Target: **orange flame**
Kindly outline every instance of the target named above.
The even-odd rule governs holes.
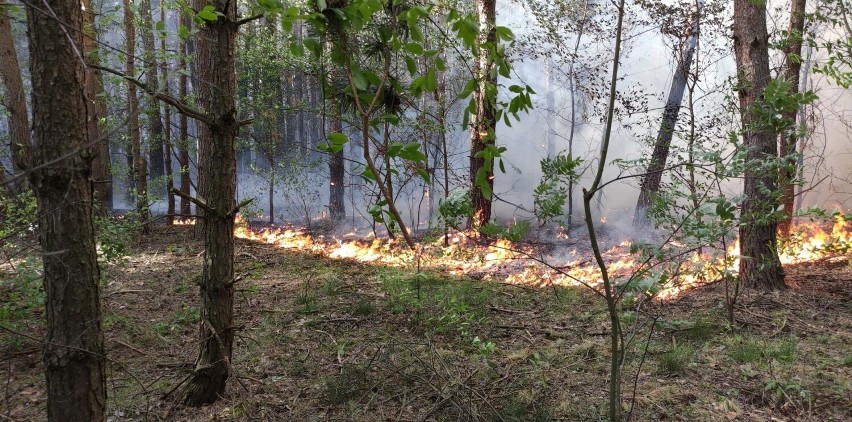
[[[440,269],[454,275],[480,274],[487,278],[499,273],[506,283],[534,285],[584,285],[596,288],[602,283],[600,271],[591,256],[573,261],[556,269],[531,259],[523,245],[501,240],[488,245],[478,244],[469,233],[453,232],[446,247],[441,241],[422,245],[421,263],[429,268]],[[261,242],[281,248],[313,252],[334,259],[350,259],[364,263],[376,263],[398,266],[411,266],[415,259],[415,253],[396,241],[379,239],[343,241],[333,237],[328,239],[322,236],[313,237],[300,230],[282,229],[254,231],[238,217],[235,235],[239,238]],[[842,254],[852,252],[852,232],[846,219],[837,217],[831,230],[818,223],[801,224],[796,226],[791,236],[782,243],[780,257],[783,264],[791,264],[809,261],[834,254]],[[694,253],[678,266],[676,271],[668,276],[656,297],[671,298],[697,285],[721,279],[725,274],[735,276],[739,262],[739,246],[735,241],[723,255],[718,249],[716,257]],[[617,282],[624,282],[641,267],[636,255],[630,252],[631,242],[625,241],[603,253],[610,278]],[[175,224],[194,224],[194,221]],[[576,250],[570,254],[577,257]]]

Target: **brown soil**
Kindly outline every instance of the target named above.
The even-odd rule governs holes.
[[[187,377],[195,356],[201,245],[191,237],[192,227],[157,228],[123,264],[109,266],[102,300],[109,361],[109,420],[271,420],[288,421],[601,420],[606,410],[608,347],[606,312],[599,298],[585,289],[517,286],[434,274],[414,275],[414,269],[391,269],[282,250],[263,244],[238,240],[237,271],[242,277],[235,309],[239,331],[228,390],[219,403],[196,410],[174,402],[168,394]],[[770,293],[744,292],[740,298],[733,330],[726,324],[724,307],[725,285],[717,283],[691,290],[676,299],[642,305],[625,365],[626,410],[634,397],[634,420],[852,421],[852,270],[845,256],[786,268],[790,290]],[[39,340],[44,335],[40,315],[34,314],[16,337],[7,330],[0,334],[0,371],[4,371],[0,419],[18,421],[45,420],[45,401]]]

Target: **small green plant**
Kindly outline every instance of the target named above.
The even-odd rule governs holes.
[[[733,360],[739,363],[756,363],[761,361],[763,357],[763,348],[764,346],[754,339],[750,338],[745,338],[740,336],[736,336],[727,341],[729,349],[728,354]]]
[[[120,261],[129,254],[134,235],[139,231],[140,224],[134,213],[130,213],[119,217],[110,217],[96,216],[94,220],[97,235],[99,260],[105,263],[116,263]]]
[[[374,306],[371,301],[364,300],[360,300],[355,304],[353,308],[352,313],[357,316],[366,316],[372,314],[374,311]]]
[[[691,361],[694,354],[694,350],[692,347],[685,345],[675,345],[669,350],[660,355],[659,361],[658,363],[660,372],[674,374],[682,373],[688,366]]]
[[[343,286],[342,281],[336,276],[332,276],[327,278],[323,286],[323,290],[327,296],[332,296],[336,295],[340,291]]]
[[[16,332],[25,332],[28,322],[39,319],[44,308],[45,298],[42,282],[41,263],[34,257],[29,257],[16,267],[16,273],[11,277],[4,280],[0,279],[0,325]],[[2,342],[5,346],[20,347],[23,340],[21,336],[5,332]]]
[[[496,345],[493,341],[489,340],[481,340],[477,335],[471,340],[471,344],[476,348],[478,354],[484,357],[492,356],[496,350]]]
[[[447,227],[460,228],[465,221],[472,216],[474,211],[470,196],[467,191],[455,191],[450,193],[447,197],[439,202],[439,221]]]
[[[330,404],[339,405],[345,403],[359,396],[366,386],[368,382],[368,372],[363,368],[357,365],[345,364],[340,373],[325,380],[323,388],[326,399]]]

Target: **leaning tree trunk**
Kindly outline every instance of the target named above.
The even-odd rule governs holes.
[[[782,192],[783,218],[779,223],[779,230],[784,235],[789,235],[794,207],[794,200],[795,186],[793,181],[797,173],[797,158],[790,155],[795,153],[798,137],[796,130],[796,121],[797,111],[790,111],[785,117],[791,121],[790,133],[780,139],[779,155],[784,165],[781,167],[779,184]],[[790,83],[790,95],[798,94],[801,69],[802,45],[804,31],[806,0],[793,0],[791,5],[787,47],[785,51],[786,59],[784,71],[786,81]]]
[[[212,4],[220,15],[217,20],[203,24],[198,40],[197,63],[200,85],[213,86],[217,89],[205,89],[207,95],[199,96],[200,104],[212,121],[201,134],[200,144],[206,146],[201,157],[202,173],[206,179],[201,192],[206,204],[203,232],[205,247],[201,291],[202,305],[199,338],[200,348],[193,372],[183,391],[183,401],[188,405],[199,406],[217,401],[223,396],[230,370],[234,332],[233,322],[234,278],[234,267],[233,263],[234,243],[233,231],[236,208],[234,197],[236,188],[236,150],[235,143],[239,125],[236,119],[236,82],[234,49],[238,25],[236,21],[236,2],[225,0],[213,0]],[[207,4],[207,0],[194,0],[193,5],[200,10]]]
[[[664,110],[663,118],[655,142],[653,151],[646,172],[642,178],[639,196],[634,214],[634,227],[639,228],[647,227],[650,223],[649,209],[654,197],[659,191],[661,184],[662,176],[669,154],[671,142],[678,117],[692,62],[694,51],[698,42],[700,14],[702,5],[702,0],[696,0],[689,24],[689,33],[684,48],[680,53],[666,104]]]
[[[138,111],[138,99],[136,87],[133,83],[128,82],[128,127],[130,138],[130,143],[132,170],[136,193],[136,210],[138,214],[142,233],[147,235],[150,231],[150,211],[148,206],[147,183],[147,163],[142,153]],[[131,6],[131,0],[124,0],[124,15],[126,46],[126,65],[125,74],[135,77],[135,55],[136,37],[134,15]]]
[[[4,12],[0,14],[0,81],[5,88],[3,98],[3,103],[8,114],[10,140],[9,144],[12,155],[14,173],[25,171],[30,165],[32,145],[30,135],[30,130],[24,86],[20,71],[20,67],[15,49],[11,26],[8,14]],[[10,188],[10,192],[16,193],[26,188],[26,177],[18,179]]]
[[[44,359],[48,401],[48,419],[54,421],[105,421],[106,404],[104,339],[101,323],[98,268],[93,219],[93,186],[91,178],[91,163],[94,152],[87,137],[88,100],[85,84],[86,70],[79,52],[83,46],[82,31],[82,10],[78,1],[64,0],[49,0],[51,16],[39,9],[27,8],[33,100],[33,131],[35,146],[30,181],[37,197],[39,213],[39,237],[44,268],[43,277],[47,323],[47,336],[44,345]]]
[[[479,51],[476,66],[478,86],[474,94],[474,100],[476,104],[476,115],[472,117],[471,128],[470,174],[471,186],[470,196],[474,211],[474,215],[469,223],[470,227],[480,227],[491,219],[492,209],[492,201],[494,182],[493,157],[486,162],[486,158],[476,156],[485,150],[488,145],[494,145],[496,132],[495,105],[496,98],[488,94],[487,84],[496,85],[496,76],[491,76],[494,64],[493,52],[482,46],[489,42],[493,47],[496,42],[496,30],[495,21],[496,17],[495,0],[476,0],[475,4],[480,28]],[[478,178],[483,183],[487,185],[487,189],[483,189],[477,182]]]
[[[765,289],[785,289],[784,275],[777,252],[777,222],[769,217],[778,205],[775,197],[777,173],[765,169],[777,159],[776,135],[759,121],[752,108],[760,99],[770,79],[768,53],[768,40],[765,5],[751,0],[735,0],[733,33],[734,47],[738,72],[738,92],[743,134],[743,143],[748,150],[746,170],[744,176],[744,192],[745,200],[742,205],[740,232],[741,258],[739,268],[741,281],[745,287]]]

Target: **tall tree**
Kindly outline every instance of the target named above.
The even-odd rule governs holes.
[[[329,156],[329,162],[328,162],[330,177],[329,184],[329,209],[330,217],[334,220],[341,220],[345,218],[345,193],[344,189],[345,165],[344,148],[337,151],[332,151]],[[337,93],[328,88],[337,86],[340,78],[339,72],[335,63],[331,63],[328,75],[328,82],[323,84],[324,88],[323,91],[326,95],[326,111],[325,115],[329,122],[329,129],[330,133],[343,133],[341,118],[340,102],[337,98]],[[334,43],[327,43],[326,45],[329,55],[334,47]]]
[[[33,131],[35,147],[30,178],[38,202],[39,218],[39,239],[42,251],[47,329],[47,337],[44,343],[44,360],[48,398],[48,419],[52,421],[102,421],[106,419],[106,397],[104,339],[101,323],[99,278],[93,219],[93,186],[91,178],[92,145],[87,135],[88,104],[84,58],[80,55],[83,45],[83,19],[79,0],[47,0],[44,4],[52,12],[48,14],[39,7],[27,7],[33,99]]]
[[[164,129],[161,115],[160,102],[150,96],[145,110],[148,122],[148,138],[150,173],[152,180],[165,176],[164,153]],[[159,91],[159,85],[157,51],[154,39],[154,27],[152,13],[151,0],[141,0],[139,8],[141,29],[140,33],[143,46],[143,57],[146,85],[155,91]]]
[[[93,147],[96,152],[93,160],[92,175],[95,182],[95,201],[99,206],[101,212],[106,212],[112,209],[113,203],[112,197],[113,193],[109,142],[103,135],[102,126],[102,120],[106,118],[107,107],[102,74],[100,70],[94,67],[88,67],[86,74],[86,86],[90,109],[88,125],[89,139],[98,141]],[[95,18],[95,14],[91,0],[82,0],[84,30],[83,51],[89,63],[98,65],[100,61],[97,40],[98,33]]]
[[[469,224],[473,227],[478,227],[491,220],[493,187],[494,185],[493,159],[482,156],[488,145],[495,145],[496,125],[495,110],[497,76],[495,70],[494,54],[489,50],[496,48],[496,0],[475,0],[475,6],[479,24],[479,47],[475,65],[478,82],[477,90],[473,93],[477,111],[471,120],[470,178],[472,187],[470,192],[474,213]],[[480,186],[483,182],[487,188]]]
[[[764,1],[744,0],[734,0],[734,13],[733,37],[738,79],[737,87],[744,145],[747,149],[747,164],[744,176],[744,200],[741,211],[741,223],[739,233],[741,256],[739,267],[740,279],[744,286],[765,289],[785,289],[784,275],[777,252],[777,223],[771,216],[777,206],[776,189],[777,174],[766,170],[777,158],[776,137],[768,125],[760,121],[755,105],[761,100],[762,95],[770,80],[768,52],[769,40],[766,24],[766,7]]]
[[[8,13],[4,6],[0,5],[0,80],[5,88],[2,98],[9,117],[9,129],[10,139],[9,143],[13,161],[13,168],[15,172],[20,172],[29,168],[31,157],[31,142],[28,112],[23,82],[20,71],[20,67],[15,49],[13,35]],[[26,187],[26,178],[21,178],[11,187],[10,192],[18,192]]]
[[[132,177],[135,185],[136,203],[136,208],[140,220],[142,234],[150,233],[150,211],[148,206],[147,183],[147,162],[142,153],[138,113],[138,100],[136,87],[131,81],[127,83],[128,94],[128,128],[130,140],[130,152],[132,167]],[[135,62],[136,32],[134,12],[131,6],[131,0],[124,0],[124,18],[126,45],[126,54],[125,73],[131,77],[135,76]]]
[[[202,301],[199,340],[200,347],[194,370],[183,391],[183,400],[187,405],[199,406],[214,402],[223,396],[230,369],[234,335],[233,318],[234,283],[234,219],[239,207],[235,205],[236,177],[236,138],[239,126],[236,116],[236,81],[234,48],[239,25],[236,14],[236,2],[228,0],[214,0],[210,3],[214,8],[216,15],[212,20],[206,20],[200,29],[196,54],[199,93],[198,100],[208,120],[201,127],[199,143],[202,151],[200,159],[201,173],[205,181],[200,181],[202,201],[195,202],[197,206],[204,208],[203,237],[205,246],[203,271],[200,291]],[[193,7],[200,11],[208,4],[207,0],[193,0]]]
[[[179,149],[178,158],[180,169],[180,190],[183,194],[180,203],[181,214],[185,217],[191,214],[191,207],[189,199],[191,187],[189,149],[189,124],[186,114],[181,113],[179,117]],[[186,101],[188,94],[188,55],[187,42],[185,38],[181,38],[179,45],[179,54],[181,71],[179,78],[179,95],[181,101]],[[190,16],[182,16],[178,23],[178,30],[182,23],[188,30],[192,23]]]
[[[173,165],[172,160],[173,149],[171,137],[172,132],[171,127],[171,110],[167,104],[164,111],[164,134],[163,141],[165,150],[164,159],[166,182],[168,223],[173,225],[175,213],[175,194],[173,193],[174,183],[173,173],[172,169]],[[163,54],[162,65],[161,63],[164,85],[164,92],[166,96],[171,96],[168,78],[167,43],[166,31],[160,32],[160,50]],[[163,0],[160,0],[160,22],[166,23],[166,8]]]
[[[686,39],[677,53],[677,64],[663,114],[662,120],[646,172],[642,178],[640,193],[635,210],[633,225],[638,228],[649,226],[650,218],[648,214],[653,198],[659,191],[661,184],[663,172],[666,165],[671,143],[679,114],[684,93],[699,35],[699,25],[702,0],[695,0],[693,11],[690,17]]]
[[[797,111],[789,111],[785,117],[791,121],[790,133],[783,134],[780,142],[779,155],[783,161],[780,177],[780,187],[782,191],[783,218],[779,223],[779,231],[785,235],[789,234],[794,207],[795,186],[793,182],[797,172],[796,158],[792,154],[796,152],[798,137],[796,129]],[[805,16],[807,0],[793,0],[791,4],[787,44],[785,48],[785,56],[784,77],[790,84],[791,95],[799,92],[800,75],[802,66],[802,42],[804,34]]]

